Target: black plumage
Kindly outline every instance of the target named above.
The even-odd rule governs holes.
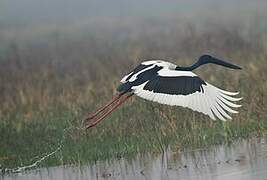
[[[200,92],[204,93],[204,91],[202,87],[202,85],[206,85],[206,84],[203,80],[196,76],[192,77],[187,76],[169,77],[165,77],[157,76],[152,80],[148,81],[148,83],[144,86],[144,90],[152,91],[153,92],[157,93],[161,93],[173,95],[188,95],[196,92]]]

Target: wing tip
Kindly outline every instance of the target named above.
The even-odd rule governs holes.
[[[241,93],[239,91],[235,92],[232,92],[219,89],[220,91],[221,92],[226,95],[235,96]]]

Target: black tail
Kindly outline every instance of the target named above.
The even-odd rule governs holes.
[[[210,63],[220,65],[228,68],[235,69],[242,69],[242,68],[238,66],[222,60],[216,58],[209,55],[202,55],[198,60],[196,63],[189,67],[176,67],[176,70],[191,71],[197,68],[202,65]]]

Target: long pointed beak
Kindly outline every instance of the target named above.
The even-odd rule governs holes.
[[[120,94],[115,95],[108,103],[101,107],[96,111],[95,112],[90,114],[86,117],[84,121],[86,128],[87,129],[95,126],[106,117],[113,112],[121,105],[133,95],[134,94],[128,94],[128,95],[124,93],[120,93]]]
[[[237,69],[241,70],[242,68],[236,65],[220,59],[213,57],[212,56],[212,60],[214,64],[215,64],[221,65],[232,69]]]

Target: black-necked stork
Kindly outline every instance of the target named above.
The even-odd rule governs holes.
[[[145,99],[163,104],[186,107],[205,114],[214,120],[217,118],[224,121],[231,118],[226,112],[234,113],[238,113],[237,111],[232,109],[242,106],[232,103],[243,99],[241,98],[231,97],[240,93],[238,92],[230,92],[222,90],[206,82],[191,71],[206,63],[211,63],[234,69],[241,69],[240,67],[208,55],[202,55],[195,64],[189,67],[180,67],[172,63],[161,60],[151,60],[143,62],[127,75],[123,77],[120,84],[117,89],[118,93],[107,104],[88,116],[85,120],[86,126],[88,128],[93,127],[107,116],[133,95],[135,94],[140,97]]]

